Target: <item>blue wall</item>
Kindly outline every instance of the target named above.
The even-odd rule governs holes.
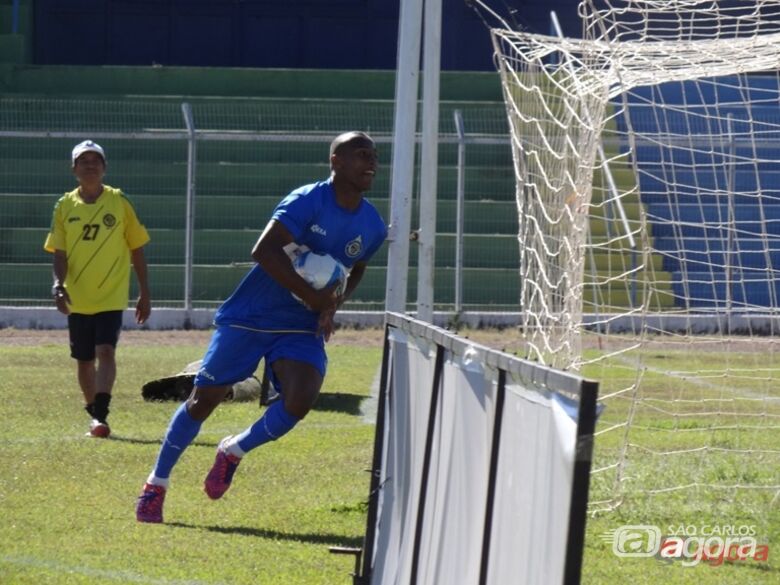
[[[39,64],[110,65],[151,65],[329,69],[396,69],[396,59],[399,0],[35,0],[34,61]],[[464,0],[443,0],[442,70],[493,70],[492,49],[486,24]],[[578,36],[581,28],[576,13],[577,0],[497,0],[487,2],[507,18],[534,32],[549,33],[549,10],[555,10],[567,35]]]

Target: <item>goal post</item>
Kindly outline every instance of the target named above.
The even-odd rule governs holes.
[[[598,385],[579,376],[545,367],[480,345],[429,324],[395,313],[386,313],[387,324],[371,490],[361,583],[453,583],[481,585],[489,583],[578,584],[583,552],[593,431],[595,424]]]

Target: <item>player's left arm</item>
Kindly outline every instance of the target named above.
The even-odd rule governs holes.
[[[338,298],[336,307],[321,312],[318,319],[318,334],[322,334],[327,342],[335,330],[335,322],[334,320],[336,312],[357,287],[365,272],[368,263],[360,261],[354,264],[350,271],[344,293]]]
[[[70,314],[70,309],[71,299],[67,290],[64,285],[68,270],[67,253],[63,250],[54,250],[53,268],[54,282],[52,289],[56,306],[58,311],[66,315]]]
[[[368,263],[364,261],[358,261],[353,266],[350,271],[344,293],[340,298],[338,306],[341,306],[346,299],[350,297],[352,293],[358,286],[365,272]]]
[[[151,314],[151,299],[148,281],[148,269],[143,247],[150,239],[148,232],[140,222],[133,206],[125,195],[120,192],[125,210],[125,239],[131,254],[131,261],[139,284],[139,296],[136,303],[135,318],[138,324],[144,324]]]
[[[151,302],[150,291],[148,283],[148,269],[143,248],[142,246],[131,251],[131,261],[138,281],[139,289],[139,296],[136,304],[135,315],[136,322],[139,324],[145,323],[149,317],[151,312]]]
[[[387,238],[387,230],[380,218],[376,239],[368,249],[362,259],[354,263],[350,271],[344,293],[338,298],[336,306],[331,310],[321,313],[318,322],[318,331],[324,335],[327,342],[335,329],[335,324],[334,320],[336,312],[351,295],[358,286],[364,275],[369,261]]]

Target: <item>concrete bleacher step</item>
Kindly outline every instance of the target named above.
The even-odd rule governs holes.
[[[319,164],[327,165],[329,143],[333,135],[327,134],[317,141],[232,141],[198,140],[198,161],[204,163],[225,161],[235,163]],[[187,159],[187,144],[185,140],[170,140],[99,138],[99,142],[105,147],[112,170],[120,170],[127,162],[137,164],[141,162],[185,164]],[[40,168],[49,167],[67,173],[69,169],[68,153],[78,139],[72,138],[46,138],[45,145],[40,138],[7,138],[0,142],[0,159],[27,159]],[[466,149],[468,169],[484,167],[512,173],[512,154],[507,140],[507,145],[483,144],[469,144]],[[457,164],[458,144],[442,142],[439,146],[439,165],[453,167]],[[391,146],[385,142],[378,142],[379,170],[389,172],[391,160]],[[79,137],[87,138],[91,137],[90,131],[79,128]],[[40,128],[47,132],[52,130]]]
[[[104,66],[98,67],[73,65],[69,66],[38,66],[33,69],[19,68],[9,73],[7,84],[18,94],[31,94],[73,97],[88,95],[96,99],[102,96],[132,95],[139,96],[197,96],[241,98],[254,97],[280,98],[390,100],[394,98],[395,70],[272,69],[168,66],[161,68],[142,66]],[[502,102],[502,91],[499,76],[492,72],[441,71],[440,94],[442,100]]]
[[[0,193],[0,203],[3,207],[4,212],[0,216],[0,228],[28,227],[32,228],[39,227],[50,227],[53,207],[60,195],[44,194]]]
[[[256,194],[261,191],[278,193],[278,199],[304,183],[327,179],[330,173],[328,163],[235,163],[225,162],[199,162],[196,179],[197,191],[212,195]],[[130,196],[149,192],[150,186],[160,195],[183,193],[186,187],[187,171],[186,162],[114,161],[110,159],[105,182],[123,189]],[[22,193],[30,189],[41,193],[41,186],[52,191],[64,191],[73,181],[68,162],[64,160],[55,165],[42,165],[36,160],[15,158],[3,161],[8,170],[4,173],[3,191]],[[490,167],[478,168],[469,170],[465,182],[465,195],[467,199],[515,201],[515,182],[511,169]],[[439,172],[438,191],[440,199],[454,199],[457,194],[457,168],[444,166]],[[379,172],[371,193],[388,193],[390,186],[390,172]]]
[[[194,260],[195,264],[211,264],[252,263],[251,251],[259,235],[258,230],[206,229],[196,231],[193,238]],[[463,239],[463,265],[468,268],[499,268],[517,270],[519,265],[519,251],[516,237],[512,235],[485,234],[464,234]],[[0,257],[12,263],[50,262],[51,258],[42,248],[48,229],[44,228],[8,228],[0,231]],[[158,264],[183,263],[185,258],[185,236],[183,230],[151,229],[151,242],[144,248],[148,262]],[[586,254],[586,270],[618,274],[635,270],[641,261],[639,256],[632,257],[629,252],[618,252],[605,250]],[[436,266],[441,267],[454,267],[456,263],[456,235],[451,233],[438,233],[436,240]],[[387,246],[382,246],[370,263],[377,265],[385,265],[387,260]],[[418,245],[412,244],[410,248],[410,265],[417,266]],[[651,259],[652,270],[661,270],[663,258],[658,256]]]
[[[105,96],[93,95],[87,102],[82,95],[70,96],[57,93],[53,99],[42,95],[16,95],[7,91],[3,96],[3,108],[9,121],[13,121],[14,130],[131,133],[172,131],[185,132],[187,127],[182,111],[182,104],[189,104],[195,128],[199,133],[260,133],[291,138],[288,142],[313,138],[321,145],[319,155],[327,157],[327,145],[336,134],[352,129],[366,131],[377,138],[380,149],[389,147],[389,140],[393,133],[394,99],[368,100],[353,96],[337,99],[325,99],[250,97],[243,98],[182,96],[143,96],[133,92]],[[503,137],[504,151],[503,157],[511,157],[505,108],[502,102],[448,101],[440,101],[440,132],[452,142],[457,134],[453,114],[457,110],[462,116],[468,140],[478,133],[484,144],[468,143],[468,151],[478,152],[486,147],[484,137]],[[454,145],[446,145],[444,156],[454,157]],[[148,137],[138,136],[139,140],[148,141]],[[102,71],[95,70],[96,78]]]
[[[226,269],[232,261],[245,268],[251,263],[250,252],[260,232],[260,228],[235,229],[235,220],[227,220],[222,206],[211,207],[201,203],[220,203],[222,198],[212,198],[197,204],[202,217],[228,223],[223,229],[197,229],[194,235],[195,263],[200,264],[223,264],[219,269]],[[494,205],[496,219],[506,219],[509,211],[510,234],[465,234],[464,239],[464,262],[467,271],[479,266],[500,269],[504,278],[514,279],[519,264],[517,240],[513,233],[516,229],[512,206]],[[44,272],[50,273],[50,256],[41,249],[48,227],[28,228],[8,227],[0,233],[0,257],[14,258],[16,262],[44,263]],[[150,229],[152,240],[146,249],[149,262],[156,265],[184,262],[184,230],[180,229]],[[606,248],[586,256],[586,271],[590,276],[595,270],[611,277],[632,270],[640,259],[632,256],[630,251],[617,251]],[[443,271],[455,264],[455,235],[450,233],[437,236],[437,264]],[[251,212],[258,212],[258,198],[240,198],[247,204],[246,217],[251,221]],[[386,247],[382,247],[372,262],[372,266],[383,266],[386,261]],[[450,217],[439,214],[439,219],[454,225],[454,205],[449,205]],[[48,216],[49,205],[37,205],[36,210],[42,220]],[[258,217],[267,218],[275,201],[267,197],[266,208]],[[485,209],[491,207],[483,203],[474,203],[474,207],[480,212],[480,219],[485,220]],[[155,197],[143,198],[150,206],[150,212],[155,208],[161,212]],[[183,202],[179,202],[175,218],[182,223]],[[661,257],[651,259],[653,271],[659,271]],[[412,245],[410,263],[413,268],[416,263],[416,246]],[[619,305],[615,292],[610,292],[611,306]],[[467,215],[466,227],[478,225],[468,219],[477,215]],[[633,277],[640,281],[648,277],[641,272]],[[625,284],[610,287],[616,290]],[[156,198],[164,201],[171,198]],[[437,294],[448,293],[437,290]]]
[[[472,269],[464,272],[464,288],[468,297],[479,303],[517,304],[518,272],[495,269]],[[16,278],[0,281],[0,299],[13,299],[50,302],[51,266],[46,264],[16,264],[12,265],[0,265],[0,273],[13,269]],[[193,269],[193,300],[218,302],[227,298],[248,269],[245,265],[229,266],[196,265]],[[180,301],[183,297],[184,269],[178,265],[160,265],[150,264],[149,272],[153,298],[159,301]],[[369,266],[358,290],[352,299],[356,302],[379,302],[385,299],[386,268],[378,266]],[[454,302],[454,269],[436,269],[436,284],[437,302]],[[409,290],[413,294],[416,287],[416,271],[412,268],[409,275]],[[484,282],[490,282],[491,286],[486,287]]]
[[[211,264],[252,263],[251,251],[259,235],[259,230],[207,229],[195,231],[193,242],[194,263],[199,264]],[[515,236],[466,234],[464,238],[463,261],[465,267],[502,268],[516,270],[518,266],[518,246]],[[0,257],[11,259],[9,263],[51,262],[51,256],[42,249],[48,229],[40,228],[9,228],[0,231]],[[161,230],[151,229],[151,241],[145,248],[145,254],[148,262],[156,264],[179,264],[185,261],[185,239],[184,230]],[[436,239],[436,265],[442,267],[453,267],[455,263],[456,236],[452,234],[439,234]],[[377,265],[384,265],[387,260],[387,249],[384,245],[375,255],[371,262]],[[418,245],[410,246],[410,265],[416,265]],[[605,261],[599,265],[608,265]]]
[[[218,229],[249,230],[258,235],[263,229],[280,197],[272,196],[210,196],[202,194],[196,197],[196,229]],[[0,205],[14,213],[0,214],[0,228],[50,228],[53,207],[60,195],[22,194],[0,194]],[[514,201],[465,201],[464,206],[464,233],[479,234],[517,234],[517,214]],[[130,199],[146,227],[150,229],[183,229],[185,225],[186,198],[181,194],[177,196],[155,195],[131,196]],[[455,201],[442,200],[437,204],[437,232],[456,232],[457,205]],[[385,219],[389,222],[389,200],[385,198],[369,198]],[[417,208],[413,212],[413,226],[417,221]]]
[[[515,270],[472,268],[463,271],[464,286],[463,299],[465,304],[489,309],[516,307],[519,301],[519,273]],[[0,279],[0,302],[8,301],[50,304],[51,265],[41,264],[0,264],[0,274],[14,274],[14,279]],[[217,303],[228,297],[247,270],[247,265],[227,266],[195,265],[193,271],[193,299],[195,303]],[[150,264],[149,272],[154,302],[166,304],[174,303],[183,299],[183,266]],[[625,307],[642,302],[642,286],[633,291],[624,285],[586,286],[583,294],[586,311],[593,309],[593,304],[597,299],[600,307]],[[382,303],[385,298],[386,268],[382,266],[369,266],[359,288],[351,301],[355,303]],[[437,304],[450,304],[454,302],[455,269],[438,267],[435,272],[435,296]],[[672,306],[673,299],[664,294],[658,295],[655,291],[646,303],[657,308]],[[416,292],[416,268],[410,268],[408,280],[408,297],[413,299]],[[132,296],[137,293],[133,284]]]
[[[120,94],[188,93],[198,130],[250,130],[260,132],[322,132],[323,140],[315,143],[233,142],[199,141],[195,235],[196,281],[195,302],[213,303],[230,293],[250,261],[249,252],[275,205],[292,187],[327,176],[327,145],[332,133],[354,127],[380,135],[380,172],[370,198],[389,221],[390,143],[393,115],[393,72],[371,73],[233,72],[167,68],[165,77],[141,68],[42,68],[36,75],[16,69],[0,79],[13,82],[18,91],[44,91],[57,98],[39,101],[39,108],[3,99],[4,111],[17,112],[8,119],[41,131],[101,129],[116,132],[182,129],[181,97],[124,97]],[[442,79],[441,129],[450,140],[453,132],[452,110],[462,109],[467,133],[477,127],[508,139],[505,145],[468,144],[464,221],[465,303],[494,303],[516,309],[519,301],[516,189],[505,111],[497,78],[492,73],[490,98],[480,86],[485,77],[444,73]],[[147,251],[159,294],[173,303],[183,297],[182,267],[169,265],[183,260],[186,169],[186,144],[182,141],[100,139],[109,152],[108,183],[125,189],[153,236]],[[9,231],[0,246],[14,246],[14,269],[22,270],[25,259],[41,264],[44,300],[48,300],[49,256],[40,250],[55,200],[73,181],[67,156],[74,140],[20,138],[0,143],[0,158],[5,166],[4,190],[21,194],[0,197],[0,202],[22,210],[21,215],[0,216],[0,226]],[[437,209],[437,303],[454,301],[455,168],[457,144],[439,145],[440,182]],[[586,273],[605,281],[632,266],[636,255],[615,243],[586,257]],[[360,290],[369,303],[384,300],[386,247],[379,251]],[[602,242],[620,232],[613,206],[608,203],[591,211],[590,238]],[[597,287],[608,306],[629,306],[632,300],[624,282]],[[632,169],[624,163],[609,165],[620,187],[636,184]],[[641,208],[636,194],[622,199],[632,225],[637,223]],[[102,94],[111,107],[87,108],[78,94],[88,93],[92,104]],[[411,246],[410,298],[414,296],[416,245]],[[257,94],[258,78],[271,96],[259,100],[236,96]],[[595,190],[594,204],[612,195]],[[603,172],[596,170],[594,183],[604,185]],[[491,101],[447,102],[449,97]],[[586,304],[599,296],[588,288]],[[211,98],[215,88],[229,97]],[[411,226],[418,226],[416,205]],[[456,77],[461,93],[452,93]],[[661,270],[655,257],[651,269]]]
[[[19,63],[25,63],[27,52],[27,41],[25,35],[8,33],[6,34],[0,34],[0,63],[10,64]]]
[[[246,143],[236,144],[202,141],[198,145],[199,174],[197,180],[195,255],[199,273],[210,274],[202,264],[238,262],[242,266],[250,261],[249,252],[276,203],[288,190],[320,175],[327,176],[328,167],[322,156],[323,144],[296,143],[294,156],[274,143]],[[518,277],[517,212],[515,202],[515,186],[510,149],[468,145],[466,186],[464,258],[469,291],[477,291],[489,281],[491,288],[506,288],[495,297],[507,299],[507,305],[518,306]],[[156,274],[165,281],[181,282],[176,275],[181,268],[163,265],[183,260],[185,200],[183,194],[186,176],[184,144],[167,141],[114,141],[103,144],[110,150],[108,182],[125,189],[154,238],[147,251]],[[61,140],[54,150],[38,148],[39,142],[29,140],[0,149],[13,171],[14,186],[22,193],[29,188],[30,173],[53,187],[56,197],[37,194],[6,196],[1,201],[24,208],[23,220],[0,217],[0,223],[17,222],[9,228],[38,226],[37,233],[29,233],[29,246],[15,234],[1,243],[16,242],[16,259],[47,257],[40,249],[56,198],[72,182],[67,155],[72,141]],[[455,189],[455,168],[446,165],[456,157],[456,145],[446,144],[440,147],[441,172],[437,210],[437,302],[452,297],[454,273]],[[636,260],[630,251],[620,250],[621,244],[610,246],[587,257],[588,273],[603,273],[603,281],[625,271]],[[621,232],[612,203],[593,208],[590,223],[590,238],[600,241]],[[625,283],[602,287],[608,306],[620,306],[630,302]],[[373,193],[386,195],[389,185],[389,144],[379,145],[384,160]],[[385,282],[376,272],[385,262],[386,249],[380,250],[371,269],[379,302],[383,299]],[[633,171],[625,165],[611,165],[612,174],[622,187],[634,182]],[[622,200],[633,227],[638,221],[640,206],[637,196],[632,195]],[[157,126],[181,123],[177,104],[168,104]],[[231,125],[230,118],[221,119],[199,117],[205,126],[223,130]],[[505,117],[502,104],[488,104],[479,115]],[[389,220],[389,203],[386,197],[370,197],[385,218]],[[230,280],[233,268],[222,266],[212,270],[226,270],[225,278],[215,277],[221,283],[230,282],[229,293],[235,282]],[[277,110],[291,117],[299,105],[286,103]],[[181,299],[179,285],[163,285],[177,291],[170,301]],[[196,293],[196,302],[208,302],[208,287],[204,294]],[[129,101],[131,114],[146,106]],[[416,260],[416,246],[411,246],[412,271]],[[273,129],[278,121],[270,120],[262,128]],[[246,112],[252,113],[255,104],[242,104]],[[258,196],[261,187],[276,194]],[[655,257],[651,261],[653,270],[661,270]],[[417,209],[413,211],[412,227],[417,225]],[[593,180],[604,183],[599,170]],[[48,175],[43,169],[51,167],[57,170]],[[151,177],[156,192],[148,191]],[[378,122],[375,128],[383,128],[387,120]],[[485,302],[484,292],[474,297]],[[248,115],[237,112],[233,120]],[[199,104],[193,104],[197,117]]]

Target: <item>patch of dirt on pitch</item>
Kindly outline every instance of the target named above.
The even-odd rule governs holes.
[[[9,328],[2,328],[0,331],[0,345],[15,346],[29,346],[51,344],[61,344],[68,345],[69,342],[67,330],[33,330]]]
[[[120,345],[147,345],[164,346],[185,344],[206,345],[210,337],[210,331],[195,330],[191,331],[177,330],[124,330],[120,336]],[[0,330],[0,345],[32,345],[61,344],[67,346],[69,342],[68,330],[62,329],[41,330],[6,328]]]

